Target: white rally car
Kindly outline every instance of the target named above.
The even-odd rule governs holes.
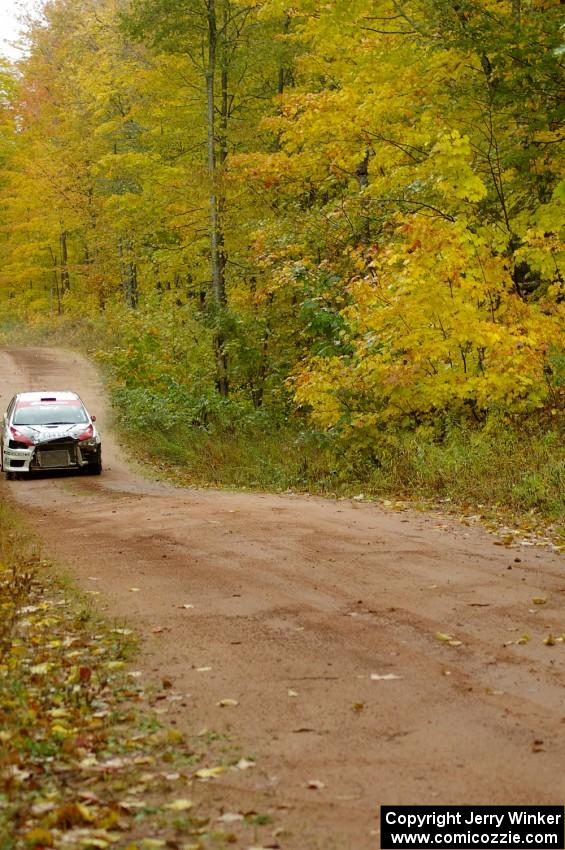
[[[83,469],[94,474],[100,474],[102,467],[100,436],[94,424],[96,417],[89,414],[77,393],[67,391],[22,392],[13,397],[4,416],[0,440],[0,458],[1,468],[9,478],[21,473],[45,470]]]

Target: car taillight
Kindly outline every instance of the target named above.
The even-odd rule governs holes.
[[[89,425],[85,431],[79,435],[78,440],[81,441],[87,440],[92,438],[94,434],[94,430],[92,424],[89,424]]]
[[[16,429],[12,426],[10,426],[10,432],[14,440],[22,443],[25,445],[29,446],[33,445],[32,441],[27,435],[23,434]]]

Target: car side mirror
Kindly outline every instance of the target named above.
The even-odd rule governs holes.
[[[96,415],[91,415],[91,419],[94,423],[96,420]]]

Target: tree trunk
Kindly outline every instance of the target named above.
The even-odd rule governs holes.
[[[51,308],[52,310],[53,297],[54,293],[56,295],[57,305],[57,311],[58,315],[62,315],[63,311],[61,296],[62,294],[58,276],[58,263],[56,255],[52,248],[48,247],[52,262],[52,282],[50,292],[50,300]]]
[[[135,262],[132,257],[132,248],[130,240],[119,240],[118,248],[121,261],[121,278],[122,288],[125,304],[131,308],[136,308],[138,301],[137,278],[137,267]]]
[[[222,225],[221,221],[220,202],[218,195],[218,178],[216,158],[215,121],[215,84],[218,38],[216,11],[216,0],[207,0],[208,32],[208,61],[206,71],[207,115],[207,146],[208,174],[210,190],[209,202],[210,216],[210,232],[212,289],[217,318],[214,336],[214,347],[217,373],[216,382],[221,397],[227,397],[229,390],[227,371],[227,358],[224,348],[224,340],[221,325],[221,316],[226,303]]]
[[[371,240],[370,215],[370,211],[366,191],[369,185],[368,167],[370,154],[367,149],[364,159],[357,165],[356,176],[358,182],[360,197],[360,210],[361,220],[360,238],[363,245],[368,246]]]
[[[68,268],[67,233],[61,229],[60,236],[61,271],[60,269],[61,281],[61,289],[63,294],[70,291],[70,278]]]
[[[255,381],[253,383],[251,390],[251,395],[254,408],[259,409],[263,403],[266,380],[269,373],[269,345],[271,334],[271,327],[269,321],[267,320],[262,340],[260,360]],[[268,300],[268,306],[271,307],[273,299],[272,292]]]

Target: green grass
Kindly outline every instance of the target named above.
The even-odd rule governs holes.
[[[533,427],[518,430],[501,424],[498,428],[488,428],[476,431],[462,427],[453,429],[442,442],[412,434],[398,439],[398,452],[387,451],[380,466],[369,476],[369,485],[377,491],[387,491],[392,487],[414,496],[449,499],[458,504],[481,505],[506,508],[517,514],[523,514],[534,511],[550,520],[556,520],[565,515],[565,455],[563,443],[557,431]]]

